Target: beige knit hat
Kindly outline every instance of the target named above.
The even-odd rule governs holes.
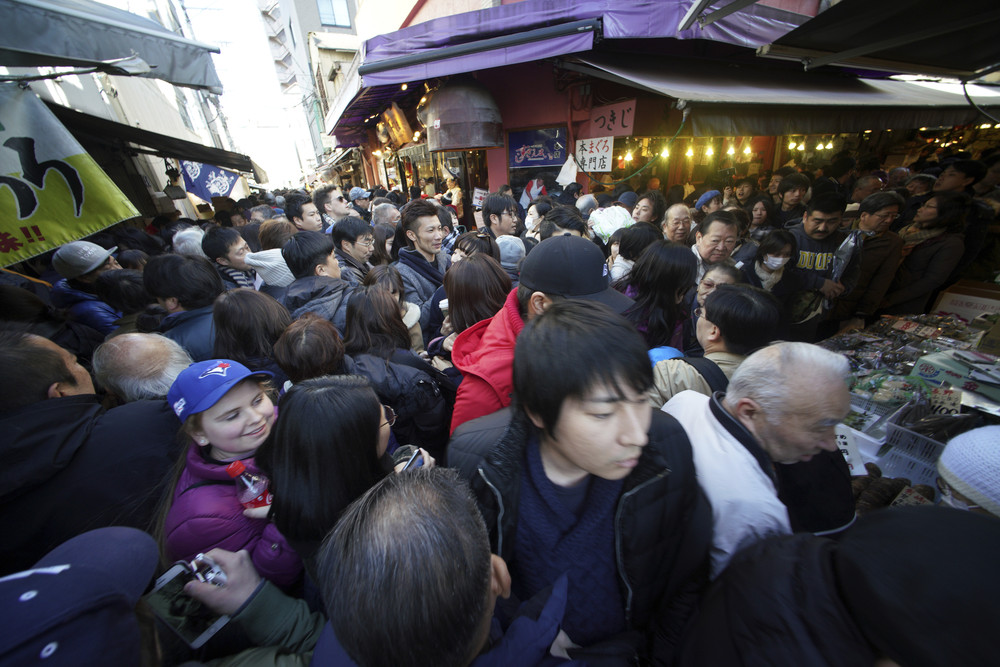
[[[985,426],[956,436],[947,444],[937,463],[938,474],[956,491],[995,516],[1000,517],[1000,426]]]

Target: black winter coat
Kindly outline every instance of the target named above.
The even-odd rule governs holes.
[[[52,548],[81,533],[100,527],[119,525],[148,530],[170,472],[181,453],[176,436],[181,424],[163,400],[134,401],[106,412],[93,394],[49,399],[0,415],[0,575],[29,568]]]
[[[281,302],[290,313],[293,319],[297,319],[306,312],[313,312],[334,324],[338,331],[343,334],[346,324],[346,313],[347,301],[355,288],[343,280],[326,276],[308,276],[294,281],[287,288]]]
[[[653,411],[648,442],[634,471],[625,480],[615,514],[615,538],[620,591],[627,624],[645,635],[643,658],[655,664],[670,664],[681,635],[707,582],[709,548],[711,540],[711,509],[697,483],[690,444],[683,429],[670,414]],[[469,457],[479,458],[475,474],[469,480],[489,530],[492,550],[503,558],[512,560],[524,453],[530,434],[527,419],[517,414],[501,431],[499,424],[494,438],[484,437],[470,422],[470,431],[477,434],[471,439],[454,438],[449,445],[450,457],[461,462],[463,472],[471,469]],[[493,414],[479,419],[493,420]]]
[[[876,657],[839,596],[833,561],[834,541],[803,534],[769,539],[756,543],[736,555],[706,595],[685,639],[678,664],[684,667],[833,667],[873,665]]]
[[[428,365],[429,372],[404,363],[396,363],[371,354],[358,354],[344,357],[344,368],[346,373],[360,375],[367,378],[381,401],[394,409],[398,419],[391,429],[400,445],[411,444],[425,448],[438,462],[443,463],[451,418],[451,407],[442,389],[438,371]],[[413,360],[420,361],[415,355]]]

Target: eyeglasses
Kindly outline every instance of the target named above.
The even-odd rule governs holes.
[[[387,425],[391,427],[396,423],[397,415],[393,409],[389,405],[382,405],[384,416],[386,421],[379,425],[381,426],[379,427]]]
[[[361,245],[366,247],[370,247],[374,245],[374,240],[370,238],[367,240],[359,240],[354,243],[357,245]]]

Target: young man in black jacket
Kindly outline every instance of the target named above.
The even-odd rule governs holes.
[[[467,427],[473,438],[457,433],[450,444],[450,459],[469,479],[488,527],[493,550],[511,565],[513,598],[524,601],[554,583],[562,573],[569,573],[568,605],[562,627],[571,642],[583,648],[569,650],[570,655],[581,659],[600,654],[669,664],[677,640],[707,579],[707,559],[711,533],[711,511],[696,482],[690,442],[676,420],[661,412],[653,412],[643,396],[653,379],[644,341],[627,320],[601,304],[560,299],[524,328],[517,341],[513,370],[514,407],[509,424],[497,424],[492,437],[484,436],[473,420]],[[594,340],[608,344],[601,361],[594,364],[591,347]]]

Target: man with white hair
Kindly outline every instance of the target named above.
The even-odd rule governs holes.
[[[686,245],[690,231],[692,222],[690,210],[686,204],[682,203],[678,203],[669,207],[666,211],[665,217],[662,226],[662,231],[665,239],[669,241]]]
[[[718,576],[734,554],[742,548],[765,537],[803,531],[828,534],[842,530],[853,522],[854,514],[849,472],[838,450],[834,429],[851,410],[846,378],[850,369],[845,357],[807,343],[777,343],[750,355],[733,374],[727,392],[709,396],[690,390],[677,394],[661,409],[677,418],[692,439],[697,478],[713,509],[712,578]]]
[[[401,217],[399,209],[391,203],[382,203],[373,207],[372,212],[372,225],[381,224],[387,224],[393,227],[397,227]]]
[[[178,375],[193,362],[191,358],[180,344],[162,335],[142,333],[129,333],[114,337],[99,346],[93,354],[92,364],[95,377],[99,385],[124,403],[147,399],[165,399],[169,389]]]

